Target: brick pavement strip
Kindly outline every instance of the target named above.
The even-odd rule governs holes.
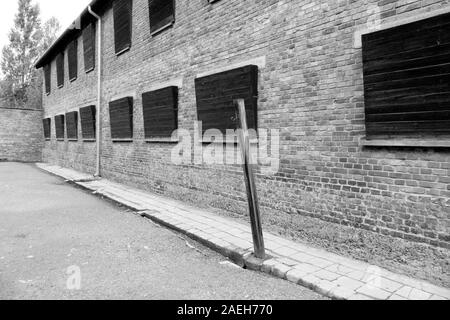
[[[223,254],[242,267],[271,274],[309,288],[334,299],[359,300],[403,300],[450,300],[450,290],[422,281],[397,274],[381,268],[314,248],[290,241],[269,233],[265,234],[268,252],[273,256],[264,261],[255,258],[252,254],[252,248],[250,227],[203,210],[176,201],[102,179],[95,179],[91,176],[68,169],[41,163],[36,167],[86,188],[96,194],[104,196],[136,210],[139,214],[165,226],[183,233]]]

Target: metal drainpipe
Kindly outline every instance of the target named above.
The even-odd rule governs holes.
[[[98,89],[97,112],[96,115],[96,138],[97,144],[96,165],[96,171],[95,176],[100,178],[101,174],[101,113],[101,95],[102,73],[102,61],[101,57],[102,51],[102,24],[101,17],[92,11],[91,6],[88,6],[88,12],[97,19],[98,23],[97,30],[98,34],[97,38],[98,44],[97,56],[98,60],[98,85],[97,83]]]

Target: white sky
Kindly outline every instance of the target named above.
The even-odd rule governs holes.
[[[41,10],[41,20],[43,22],[54,16],[59,19],[62,27],[61,31],[64,31],[76,18],[91,1],[92,0],[33,0],[34,3],[39,3]],[[0,51],[6,43],[7,45],[9,31],[13,25],[13,21],[18,9],[18,0],[1,0],[0,9]]]

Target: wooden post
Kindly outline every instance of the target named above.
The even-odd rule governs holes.
[[[245,102],[243,99],[233,100],[236,110],[236,120],[238,124],[239,133],[238,135],[243,161],[243,167],[248,198],[249,210],[254,246],[255,256],[260,259],[265,259],[265,250],[263,234],[256,187],[254,173],[254,164],[251,163],[250,154],[250,140],[248,130],[245,106]]]

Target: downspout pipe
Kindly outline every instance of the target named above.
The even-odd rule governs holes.
[[[101,59],[102,51],[102,21],[100,16],[94,12],[92,10],[91,6],[88,6],[88,12],[97,19],[97,44],[98,42],[97,58],[98,62],[97,63],[98,78],[97,89],[97,101],[96,124],[96,145],[97,149],[96,156],[96,168],[95,177],[101,177],[101,137],[102,139],[101,130],[101,122],[102,108],[101,101],[102,79],[102,57]]]

